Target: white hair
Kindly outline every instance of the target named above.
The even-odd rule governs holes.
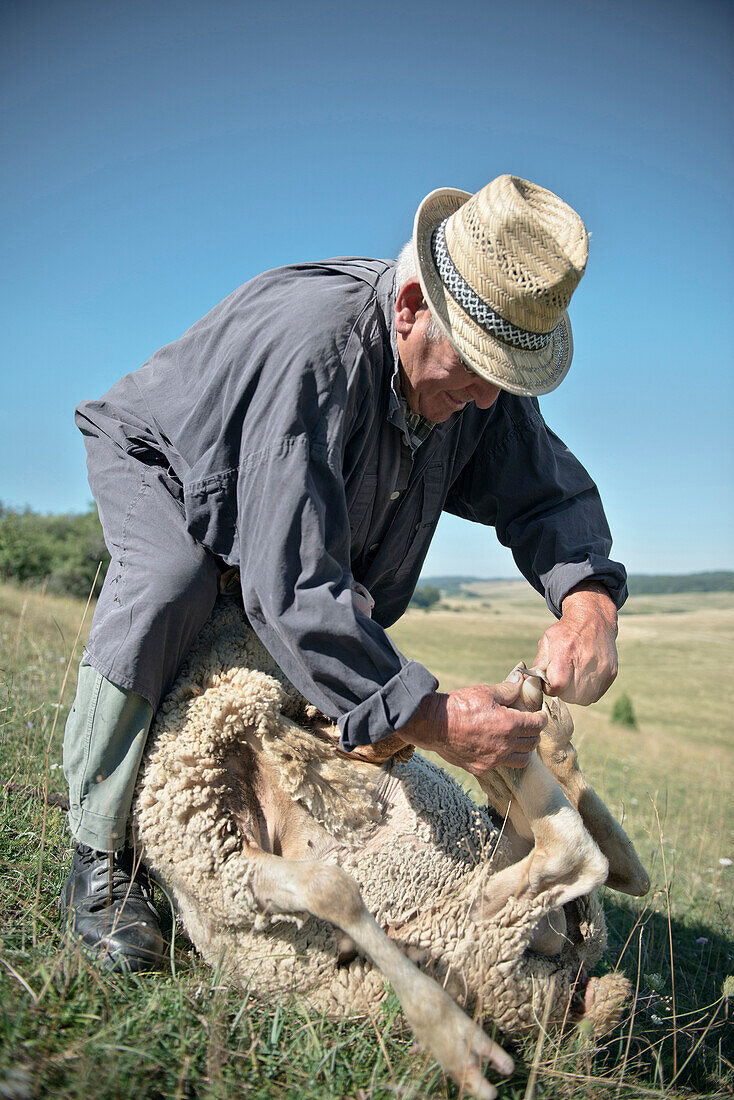
[[[412,238],[403,246],[396,260],[395,279],[396,292],[409,280],[418,278],[418,272]],[[429,343],[439,343],[446,337],[429,306],[430,317],[424,332],[424,338]]]

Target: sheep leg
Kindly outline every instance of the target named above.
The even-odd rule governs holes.
[[[562,949],[567,926],[561,906],[590,891],[605,880],[608,865],[606,860],[585,828],[581,818],[537,753],[533,753],[526,769],[499,768],[478,781],[496,807],[500,805],[509,818],[516,835],[533,845],[526,856],[492,878],[488,896],[481,898],[478,915],[492,916],[502,908],[510,897],[534,898],[547,890],[547,899],[557,910],[547,914],[536,930],[532,944],[535,949],[548,955]],[[522,710],[537,711],[543,706],[543,693],[540,679],[529,676],[523,680],[521,697],[516,705]]]
[[[577,752],[571,742],[574,726],[568,708],[558,700],[547,700],[545,704],[549,717],[549,722],[541,734],[539,750],[543,762],[556,779],[572,805],[578,810],[587,829],[609,862],[607,885],[616,890],[635,896],[643,896],[649,889],[649,879],[627,835],[586,779],[579,765]]]
[[[254,849],[248,849],[251,865],[250,885],[258,904],[268,911],[283,913],[305,912],[335,925],[345,932],[391,983],[400,1001],[407,1019],[417,1037],[458,1085],[482,1100],[492,1100],[498,1093],[483,1076],[483,1065],[488,1061],[499,1073],[510,1074],[514,1067],[512,1059],[465,1014],[434,980],[421,972],[387,936],[367,910],[354,880],[337,866],[317,861],[292,861]]]
[[[524,859],[533,848],[533,832],[528,822],[501,776],[496,772],[490,772],[479,781],[489,801],[504,818],[503,833],[506,854],[512,866]],[[545,914],[538,923],[528,944],[539,954],[548,955],[559,954],[566,942],[567,925],[564,908],[557,908]],[[477,908],[476,913],[482,912],[488,915],[489,909],[482,904]],[[492,913],[499,910],[492,905]],[[498,898],[503,896],[501,889]]]
[[[482,901],[481,916],[488,917],[499,911],[511,896],[532,899],[547,891],[547,900],[552,907],[561,906],[588,892],[605,881],[608,867],[607,861],[586,829],[579,814],[565,796],[537,753],[533,753],[525,769],[497,768],[513,796],[510,806],[511,820],[515,802],[520,812],[519,823],[528,822],[535,845],[525,858],[493,876]]]

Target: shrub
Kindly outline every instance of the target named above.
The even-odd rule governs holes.
[[[613,706],[611,718],[612,723],[634,729],[638,729],[638,725],[631,699],[626,693],[622,693],[615,701]]]
[[[102,564],[94,595],[98,595],[109,559],[102,535],[101,527],[94,504],[85,514],[42,515],[29,510],[17,511],[0,505],[0,579],[32,584],[46,583],[49,591],[66,595],[86,597],[92,585],[100,560]]]
[[[432,585],[426,584],[416,589],[410,602],[410,606],[427,610],[441,600],[441,590]]]
[[[3,508],[0,512],[0,579],[24,582],[42,581],[50,574],[52,560],[52,548],[44,538],[38,524],[39,517],[30,511],[16,512]]]

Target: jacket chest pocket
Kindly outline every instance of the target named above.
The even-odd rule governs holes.
[[[353,550],[365,536],[372,515],[377,489],[377,474],[365,474],[355,492],[347,501],[351,540]]]
[[[425,473],[423,488],[423,498],[420,522],[420,527],[435,527],[440,516],[444,500],[444,463],[434,463],[428,467]]]
[[[430,539],[440,516],[445,496],[443,463],[434,463],[426,468],[421,481],[414,491],[415,498],[413,507],[409,509],[406,518],[405,540],[402,561],[398,566],[399,572],[412,567],[415,556],[422,553]]]

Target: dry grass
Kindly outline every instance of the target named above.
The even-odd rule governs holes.
[[[54,902],[65,871],[69,846],[60,813],[27,793],[29,787],[62,792],[61,735],[81,647],[75,640],[84,606],[79,603],[0,586],[0,766],[4,787],[0,818],[0,1097],[62,1096],[228,1097],[232,1095],[383,1098],[456,1095],[431,1062],[414,1050],[393,1001],[386,1020],[339,1022],[313,1017],[297,1004],[261,1005],[221,985],[180,936],[175,939],[168,972],[139,979],[100,976],[64,938]],[[689,597],[640,597],[622,618],[620,680],[600,704],[575,716],[584,767],[602,795],[619,811],[654,879],[650,898],[638,903],[607,897],[611,966],[619,960],[638,986],[633,1010],[620,1031],[601,1048],[582,1032],[561,1041],[550,1036],[537,1048],[518,1047],[518,1072],[500,1091],[507,1100],[552,1097],[732,1096],[731,1000],[722,999],[722,983],[733,971],[734,867],[721,862],[734,857],[734,734],[731,722],[734,683],[723,673],[734,636],[734,596],[703,594]],[[435,670],[445,688],[502,678],[520,657],[532,661],[537,639],[551,619],[541,602],[518,583],[488,588],[444,611],[410,612],[392,632],[400,647]],[[640,725],[637,731],[610,725],[614,695],[623,689],[631,696]]]

